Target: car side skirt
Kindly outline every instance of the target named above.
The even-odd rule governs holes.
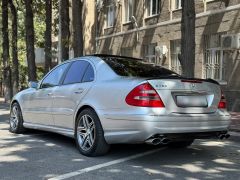
[[[47,125],[38,124],[32,123],[28,123],[24,122],[23,125],[25,128],[34,129],[46,131],[57,133],[68,137],[74,138],[74,131],[73,129],[69,129],[58,127]]]

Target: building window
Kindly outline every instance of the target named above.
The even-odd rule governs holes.
[[[159,14],[160,10],[160,2],[162,1],[158,0],[147,0],[147,15],[150,16],[156,15]]]
[[[115,14],[115,10],[114,5],[111,5],[107,7],[107,24],[106,22],[107,27],[113,27],[114,23]]]
[[[226,33],[216,33],[218,34],[205,35],[204,38],[204,54],[203,73],[203,78],[209,78],[214,79],[219,81],[223,80],[225,70],[224,65],[223,59],[224,55],[224,52],[221,47],[221,36]]]
[[[172,0],[172,10],[177,10],[182,8],[181,0]]]
[[[180,63],[179,58],[178,58],[181,53],[181,40],[179,39],[175,40],[171,40],[170,43],[170,51],[171,55],[169,56],[171,56],[170,65],[170,69],[178,73],[179,74],[181,74],[181,67]]]
[[[144,53],[145,61],[149,62],[150,63],[156,64],[156,61],[155,48],[157,45],[157,43],[154,43],[144,46]]]
[[[125,0],[124,2],[125,14],[124,21],[126,22],[130,22],[131,20],[132,15],[133,17],[134,7],[134,0]]]

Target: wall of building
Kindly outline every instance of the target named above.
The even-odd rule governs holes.
[[[138,57],[144,57],[144,47],[152,43],[156,43],[158,45],[166,45],[170,51],[170,42],[172,40],[181,39],[181,10],[169,11],[170,4],[170,0],[161,0],[161,11],[160,15],[144,19],[144,5],[143,1],[138,1],[135,12],[139,26],[139,32],[135,29],[132,23],[121,24],[122,20],[119,18],[122,18],[121,13],[123,9],[123,1],[119,4],[116,5],[116,22],[117,26],[109,29],[105,29],[106,14],[106,10],[103,9],[98,15],[98,20],[99,26],[98,33],[98,44],[97,51],[101,53],[122,55]],[[197,15],[196,24],[196,46],[195,55],[196,59],[195,76],[199,78],[205,78],[204,73],[205,71],[203,67],[204,55],[204,39],[205,35],[220,33],[224,33],[231,34],[240,33],[240,0],[216,0],[214,1],[210,1],[204,4],[203,1],[196,1],[196,11]],[[238,73],[240,69],[239,59],[240,61],[239,51],[234,50],[232,51],[224,51],[224,62],[225,68],[223,88],[228,102],[228,109],[234,111],[240,111],[240,77]],[[164,65],[165,67],[170,68],[170,52],[168,50],[167,59]],[[137,38],[137,32],[139,35],[139,41]]]
[[[83,22],[84,42],[84,54],[94,54],[95,52],[95,44],[96,30],[95,21],[96,23],[95,16],[96,11],[95,8],[95,0],[89,0],[87,1],[82,1],[84,2],[83,15]]]
[[[95,0],[89,0],[87,1],[83,1],[83,13],[82,17],[83,27],[83,35],[84,49],[83,47],[84,52],[82,52],[86,55],[93,54],[95,53],[96,42],[95,40],[96,34],[96,27],[95,25],[96,19],[95,12],[96,14],[95,5]],[[71,39],[73,38],[72,33],[73,35],[72,22],[72,4],[70,4],[70,8],[69,12],[70,18],[70,33]],[[70,44],[70,58],[72,58],[74,53],[71,46],[71,42]]]

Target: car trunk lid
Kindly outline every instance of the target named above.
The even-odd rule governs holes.
[[[149,79],[148,81],[151,85],[158,93],[166,106],[166,110],[170,113],[187,114],[193,113],[200,114],[204,114],[213,113],[217,110],[219,101],[221,97],[221,93],[220,86],[215,82],[210,80],[196,79],[189,79],[180,78],[176,79]]]

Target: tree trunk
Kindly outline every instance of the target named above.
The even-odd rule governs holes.
[[[52,0],[46,0],[45,3],[46,18],[45,21],[46,26],[45,35],[45,69],[45,74],[51,69],[52,63],[52,54],[51,50],[52,44],[52,36],[51,38],[52,32]]]
[[[18,49],[17,45],[18,33],[17,24],[18,18],[16,8],[13,2],[13,0],[9,0],[10,10],[11,8],[12,20],[12,67],[13,71],[12,76],[13,88],[13,92],[15,95],[18,91],[19,87],[19,71],[18,54]]]
[[[3,77],[4,91],[5,101],[7,102],[11,99],[13,95],[12,90],[11,75],[11,71],[9,59],[9,45],[8,26],[8,0],[2,0],[2,33],[3,39],[2,43],[3,55],[2,57],[3,61]]]
[[[69,26],[69,0],[61,0],[60,3],[61,3],[60,7],[61,19],[60,18],[61,28],[61,46],[62,60],[68,60],[69,58],[69,39],[70,35]]]
[[[26,11],[25,16],[25,21],[26,39],[27,59],[28,67],[28,80],[31,81],[36,81],[36,70],[34,46],[34,32],[33,15],[32,7],[33,3],[32,0],[24,0],[25,7]]]
[[[193,78],[194,77],[195,67],[195,4],[194,0],[182,0],[182,11],[181,30],[181,36],[182,34],[181,43],[181,55],[179,59],[182,67],[182,75],[189,78]]]
[[[83,55],[83,45],[82,22],[82,16],[83,2],[82,4],[81,0],[72,0],[72,9],[73,27],[73,43],[74,57],[78,57]]]

